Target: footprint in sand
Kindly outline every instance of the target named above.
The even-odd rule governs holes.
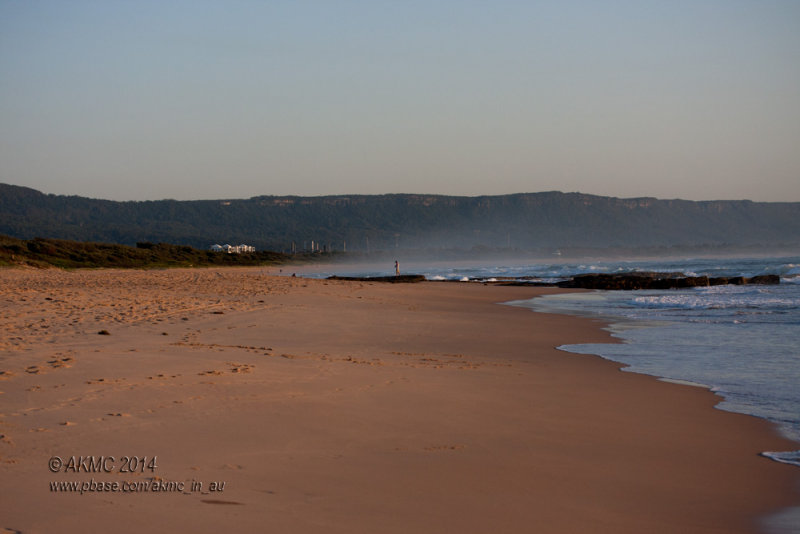
[[[238,464],[225,464],[220,468],[228,470],[243,470],[244,468],[242,465]]]
[[[254,365],[234,363],[230,362],[226,362],[231,368],[231,373],[239,373],[241,374],[250,373],[255,366]]]
[[[75,360],[71,357],[66,357],[62,358],[56,358],[47,362],[51,367],[56,368],[67,368],[71,367],[71,363]]]
[[[437,445],[425,447],[424,446],[423,450],[431,452],[454,451],[464,449],[466,446],[462,444],[457,444],[453,445]]]

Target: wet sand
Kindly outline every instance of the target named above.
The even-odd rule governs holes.
[[[540,314],[498,303],[549,293],[551,289],[450,283],[388,284],[316,280],[271,276],[265,268],[141,271],[0,270],[0,528],[24,532],[148,531],[334,533],[635,532],[666,533],[757,532],[759,516],[798,502],[797,469],[759,457],[759,451],[794,449],[764,421],[711,408],[720,399],[707,391],[619,371],[616,364],[594,357],[555,351],[560,344],[612,341],[600,324],[584,318]],[[52,491],[69,483],[78,491]]]

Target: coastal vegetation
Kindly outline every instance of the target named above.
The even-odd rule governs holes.
[[[26,240],[0,235],[0,266],[16,266],[57,267],[70,269],[83,268],[151,268],[207,266],[250,266],[283,264],[289,262],[308,261],[314,258],[310,255],[301,255],[292,257],[279,253],[266,251],[238,254],[200,250],[187,245],[141,242],[134,247],[118,244],[73,241],[57,239],[37,238]]]

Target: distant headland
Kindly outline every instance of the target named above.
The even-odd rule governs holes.
[[[135,247],[137,243],[170,243],[205,251],[217,243],[246,243],[259,251],[269,250],[286,254],[347,253],[351,255],[404,252],[444,257],[493,255],[551,257],[587,254],[649,254],[653,255],[745,252],[750,253],[796,250],[800,243],[800,202],[781,203],[740,200],[697,201],[607,197],[575,193],[550,192],[470,197],[415,194],[349,195],[310,197],[284,196],[259,196],[248,199],[131,201],[124,202],[48,194],[24,187],[0,184],[0,233],[19,239],[43,238],[119,244]]]

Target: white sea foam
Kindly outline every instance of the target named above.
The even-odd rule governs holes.
[[[782,452],[768,451],[760,453],[764,456],[776,461],[792,465],[800,466],[800,451],[790,451]]]
[[[800,296],[792,295],[780,290],[776,290],[771,286],[744,286],[715,286],[708,288],[699,288],[686,292],[680,292],[648,294],[631,298],[631,306],[649,309],[719,310],[734,309],[746,310],[751,309],[769,309],[792,308],[800,306]]]
[[[704,389],[712,389],[708,385],[690,381],[677,379],[665,378],[663,377],[658,380],[665,382],[681,385],[696,387]]]

